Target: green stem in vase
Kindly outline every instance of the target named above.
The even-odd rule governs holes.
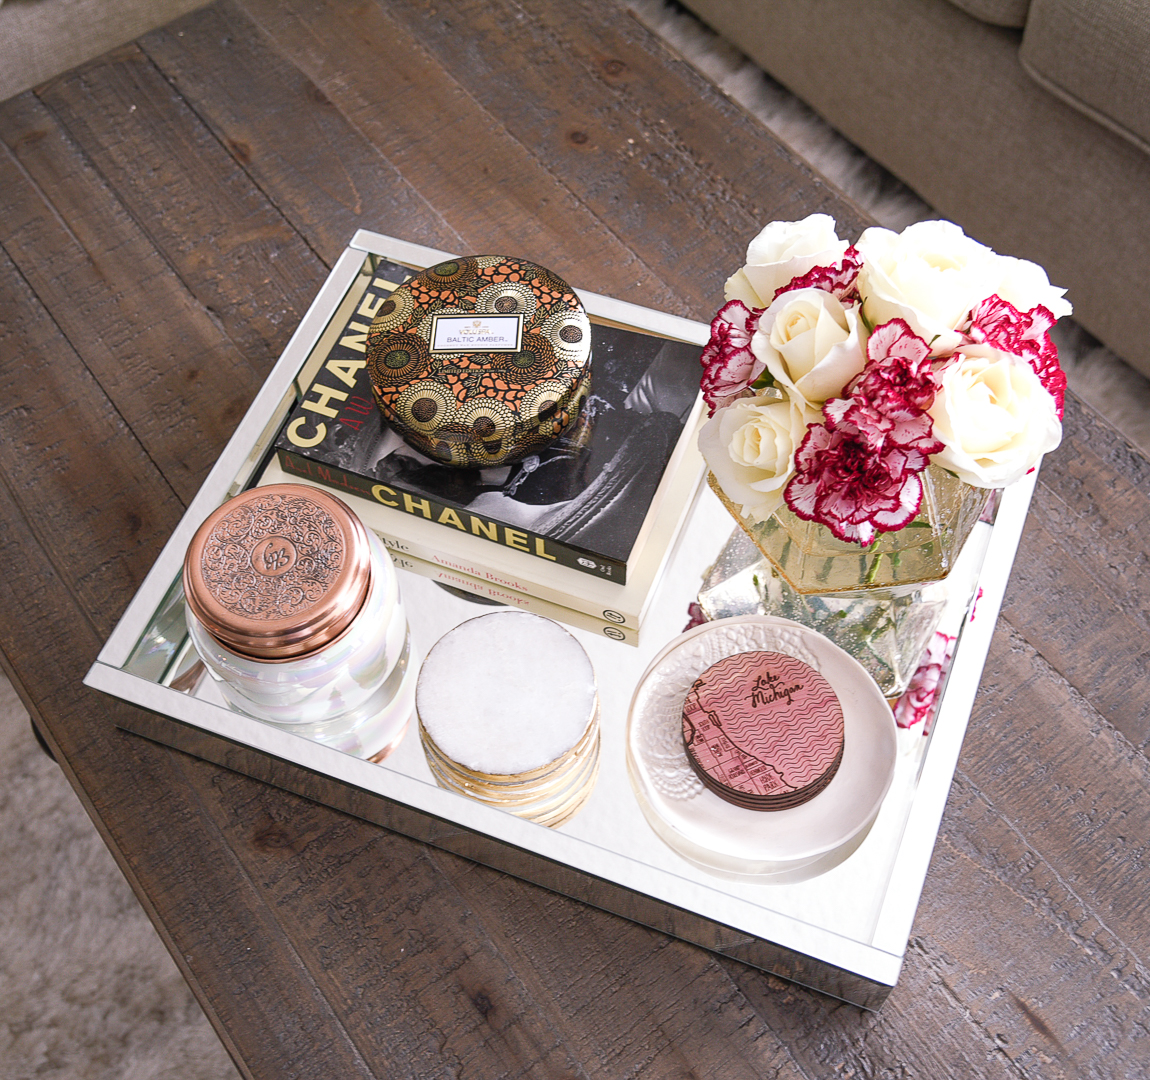
[[[879,551],[874,554],[873,559],[867,571],[863,582],[868,585],[873,584],[877,577],[881,560],[884,553]]]

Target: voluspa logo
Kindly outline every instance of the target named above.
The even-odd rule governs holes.
[[[433,316],[431,352],[466,352],[470,351],[513,352],[520,350],[522,331],[522,316],[517,314],[480,316],[444,315]]]

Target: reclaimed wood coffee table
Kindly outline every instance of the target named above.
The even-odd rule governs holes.
[[[120,730],[132,707],[83,688],[82,677],[350,236],[361,226],[454,252],[513,247],[608,295],[706,320],[749,239],[765,221],[828,211],[853,238],[866,217],[615,6],[563,0],[346,4],[333,0],[239,0],[216,4],[0,107],[0,322],[4,326],[0,420],[0,660],[243,1074],[256,1077],[497,1076],[1136,1076],[1145,1065],[1150,815],[1146,745],[1150,735],[1150,463],[1075,399],[1068,400],[1063,446],[1043,467],[898,987],[873,1015]]]

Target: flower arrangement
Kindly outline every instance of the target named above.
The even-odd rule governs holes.
[[[915,519],[923,500],[922,472],[933,462],[973,487],[1001,488],[1020,478],[1060,442],[1065,380],[1049,330],[1071,307],[1037,264],[997,254],[968,237],[953,223],[932,220],[911,225],[900,234],[881,228],[868,228],[853,246],[837,237],[833,218],[816,213],[800,222],[772,222],[749,245],[746,265],[729,279],[703,355],[702,389],[712,416],[700,433],[700,449],[723,494],[752,522],[766,521],[784,504],[799,518],[824,524],[836,538],[866,547],[881,533],[901,530]]]

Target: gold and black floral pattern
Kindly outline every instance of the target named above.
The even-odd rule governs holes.
[[[590,324],[575,291],[551,271],[527,261],[503,256],[472,256],[439,263],[397,288],[375,317],[368,335],[368,368],[376,401],[387,421],[417,450],[443,463],[467,467],[483,467],[516,461],[552,442],[575,422],[590,385]],[[518,351],[434,352],[431,347],[435,315],[519,315],[523,324]]]

